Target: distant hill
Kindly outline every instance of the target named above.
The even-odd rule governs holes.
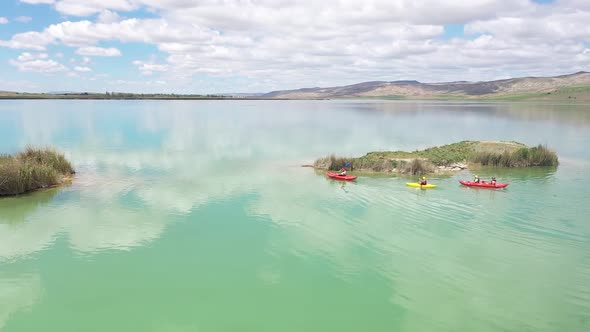
[[[573,74],[550,77],[525,77],[483,82],[468,82],[464,81],[437,83],[423,83],[416,81],[373,81],[344,86],[322,88],[318,87],[293,90],[275,91],[261,95],[262,98],[316,99],[329,98],[376,98],[399,99],[484,99],[533,100],[578,99],[590,101],[590,72],[579,72]]]

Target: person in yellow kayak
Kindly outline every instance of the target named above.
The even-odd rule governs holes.
[[[480,183],[480,180],[477,174],[476,176],[475,174],[473,182],[476,183]]]
[[[424,175],[420,181],[419,180],[420,185],[426,185],[428,184],[427,181],[426,177]]]

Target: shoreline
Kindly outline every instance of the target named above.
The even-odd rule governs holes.
[[[49,95],[19,96],[12,96],[0,95],[0,100],[171,100],[169,101],[178,100],[255,100],[298,100],[300,99],[278,98],[271,98],[241,97],[238,98],[234,97],[199,97],[201,96],[167,97],[163,96],[159,97],[152,97],[148,96],[144,97],[139,96],[121,97],[112,97],[87,95]],[[328,100],[326,99],[309,99],[312,100]]]
[[[107,97],[78,95],[68,96],[61,95],[35,96],[6,96],[0,95],[0,101],[5,100],[105,100],[114,100],[118,101],[125,100],[138,100],[147,101],[151,100],[158,101],[173,101],[177,100],[184,101],[224,101],[228,100],[235,101],[326,101],[330,100],[341,101],[353,100],[362,101],[390,101],[423,102],[460,102],[483,103],[535,103],[554,104],[585,105],[590,104],[590,100],[566,99],[524,99],[498,98],[447,98],[443,97],[421,98],[388,98],[387,96],[381,97],[357,97],[335,98],[276,98],[242,97],[164,97]]]
[[[180,100],[192,100],[205,101],[209,100],[260,101],[317,101],[324,100],[347,101],[351,100],[364,101],[404,101],[409,102],[413,101],[434,102],[461,102],[484,103],[547,103],[574,104],[579,105],[590,104],[590,98],[542,98],[545,96],[520,98],[512,95],[499,96],[477,97],[458,96],[454,97],[450,96],[435,95],[431,96],[405,96],[401,97],[383,96],[367,96],[300,98],[288,97],[278,97],[246,96],[242,97],[217,95],[185,95],[163,94],[145,94],[121,93],[115,94],[87,93],[58,94],[38,93],[5,93],[0,92],[0,100],[159,100],[167,101]]]
[[[55,184],[44,187],[41,187],[20,193],[12,194],[8,194],[0,195],[0,200],[7,198],[16,198],[36,193],[53,190],[65,187],[72,185],[73,181],[74,181],[75,175],[65,176],[60,180],[60,182]]]

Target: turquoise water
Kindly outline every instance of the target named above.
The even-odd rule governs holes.
[[[0,331],[585,331],[590,330],[590,187],[590,105],[442,102],[347,101],[1,101],[0,106],[0,152],[12,153],[29,144],[56,145],[73,161],[78,173],[71,186],[0,200]],[[459,187],[457,179],[472,178],[469,171],[430,180],[440,188],[427,191],[405,187],[406,177],[360,177],[356,183],[334,182],[302,165],[329,153],[355,157],[374,150],[410,150],[464,140],[514,140],[529,144],[547,144],[558,152],[561,163],[558,169],[478,170],[479,176],[512,183],[506,190],[490,190]]]

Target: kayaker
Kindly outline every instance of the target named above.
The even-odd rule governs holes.
[[[475,175],[473,182],[476,183],[480,183],[480,179],[479,179],[478,175]]]
[[[492,178],[490,183],[494,185],[497,183],[495,182],[497,182],[495,177],[492,177]]]
[[[342,167],[339,173],[337,174],[341,176],[346,176],[347,172],[346,167]]]
[[[425,176],[424,175],[420,181],[420,185],[427,185],[427,180]]]

